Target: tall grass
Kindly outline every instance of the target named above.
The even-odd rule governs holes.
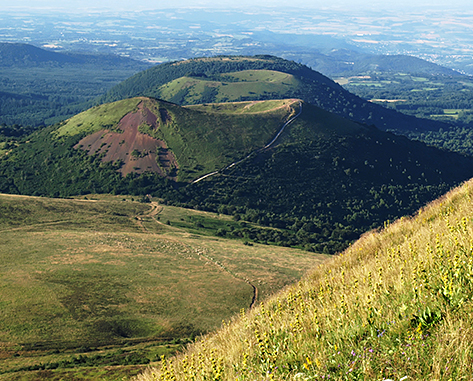
[[[176,358],[162,360],[160,366],[139,376],[137,380],[386,380],[467,380],[473,373],[473,331],[472,327],[473,265],[473,208],[471,200],[473,185],[470,181],[422,209],[413,217],[401,219],[379,231],[367,233],[343,253],[320,265],[297,284],[279,293],[253,310],[243,312],[216,332],[189,347],[186,352]]]

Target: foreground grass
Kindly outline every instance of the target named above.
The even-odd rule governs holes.
[[[258,308],[246,312],[203,340],[190,346],[185,353],[176,358],[163,359],[159,367],[153,368],[139,376],[137,380],[425,380],[469,380],[473,370],[473,281],[473,206],[472,202],[473,182],[470,181],[429,205],[412,218],[403,218],[379,232],[372,232],[365,235],[341,255],[320,265],[296,285],[278,293]]]
[[[0,195],[0,321],[0,377],[7,379],[55,379],[45,373],[60,373],[76,364],[86,379],[86,368],[96,367],[88,379],[97,379],[104,366],[117,366],[118,374],[127,373],[119,366],[128,365],[139,371],[135,364],[158,360],[159,356],[179,349],[179,345],[215,328],[240,310],[250,307],[257,291],[259,298],[264,298],[298,279],[315,263],[325,257],[297,250],[260,245],[247,246],[240,240],[226,240],[212,235],[215,226],[234,222],[225,216],[152,204],[143,204],[121,196],[91,196],[70,200],[7,195]],[[83,356],[83,363],[75,364],[74,357]],[[68,369],[66,379],[76,379]],[[126,350],[125,354],[116,354],[117,349]]]

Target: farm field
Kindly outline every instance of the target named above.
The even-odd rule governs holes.
[[[222,322],[297,280],[308,270],[324,260],[325,256],[294,249],[265,245],[249,245],[241,239],[224,239],[214,235],[217,226],[232,226],[247,222],[237,222],[226,216],[160,205],[155,199],[150,203],[141,203],[129,197],[104,195],[83,196],[79,199],[53,199],[7,195],[0,195],[0,289],[0,379],[10,380],[49,379],[93,379],[97,377],[114,379],[135,374],[147,363],[157,360],[161,354],[173,352],[202,334],[220,326]]]
[[[472,116],[472,94],[471,89],[473,85],[470,77],[465,76],[427,75],[423,76],[391,71],[391,73],[369,72],[363,75],[340,77],[334,80],[351,92],[371,102],[380,104],[406,114],[414,116],[442,121],[448,124],[456,125],[461,127],[471,122]]]

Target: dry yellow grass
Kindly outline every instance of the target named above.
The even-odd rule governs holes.
[[[189,347],[185,353],[173,359],[163,359],[161,366],[138,376],[138,380],[353,380],[469,380],[473,371],[472,299],[473,295],[473,206],[471,200],[473,185],[471,180],[419,211],[415,216],[398,220],[381,231],[367,233],[342,254],[320,265],[297,284],[277,294],[259,307],[242,314],[216,332]]]

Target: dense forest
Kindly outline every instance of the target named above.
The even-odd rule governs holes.
[[[115,85],[136,73],[149,67],[149,64],[122,57],[111,55],[76,53],[58,53],[42,49],[26,44],[0,43],[0,125],[19,125],[36,127],[53,124],[89,108],[95,103],[94,99],[100,96]]]
[[[421,143],[411,144],[406,138],[386,135],[375,129],[355,136],[332,136],[328,139],[308,141],[304,144],[284,144],[249,160],[217,177],[181,189],[181,205],[233,214],[238,218],[283,229],[291,234],[283,241],[275,231],[255,232],[252,238],[260,242],[276,242],[302,246],[310,250],[329,252],[339,251],[366,230],[380,226],[384,223],[412,213],[430,200],[443,194],[456,184],[469,178],[473,168],[473,160],[425,146]],[[234,232],[224,232],[232,236]]]
[[[453,127],[447,130],[431,131],[420,133],[411,132],[405,135],[412,140],[419,140],[429,145],[450,151],[460,153],[467,156],[473,156],[473,129],[466,127]]]
[[[262,243],[302,247],[308,250],[329,253],[340,251],[365,231],[406,214],[412,213],[427,202],[446,192],[452,187],[469,178],[473,172],[473,159],[433,148],[419,142],[411,142],[406,138],[365,127],[355,133],[332,133],[324,135],[311,134],[303,125],[295,124],[290,128],[281,144],[275,148],[254,155],[241,163],[214,176],[194,184],[174,182],[149,172],[141,174],[131,173],[124,177],[118,172],[121,162],[102,163],[102,155],[90,155],[74,147],[83,135],[64,136],[59,139],[51,139],[51,133],[56,127],[49,127],[9,143],[8,153],[0,163],[0,192],[28,194],[39,196],[62,197],[93,193],[132,194],[146,201],[146,195],[154,196],[169,204],[233,215],[234,220],[242,221],[240,228],[220,228],[218,235],[239,238]],[[245,221],[267,226],[265,229],[248,226]]]

